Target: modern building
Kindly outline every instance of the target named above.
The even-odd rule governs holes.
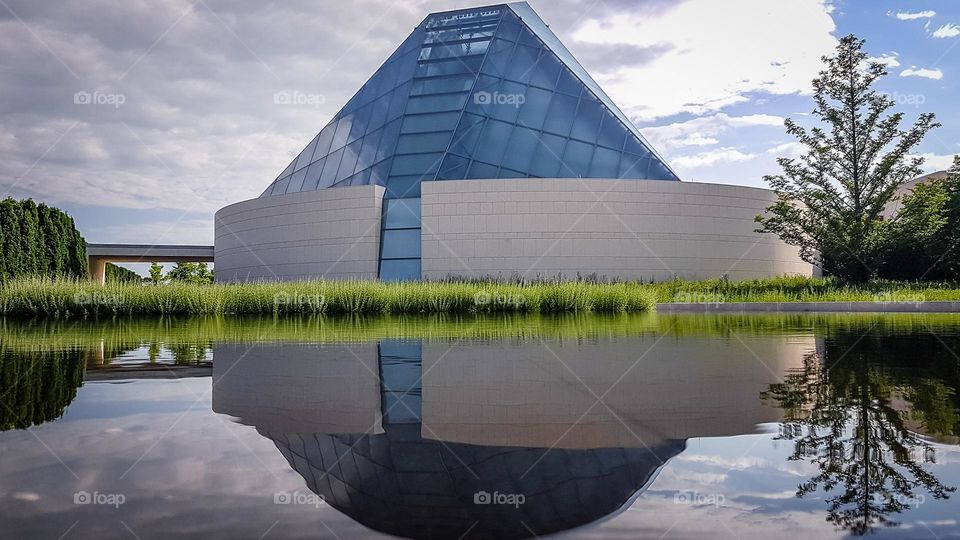
[[[215,276],[220,281],[370,278],[393,280],[524,276],[528,278],[595,274],[618,279],[652,279],[720,277],[747,278],[813,272],[794,249],[773,236],[756,234],[754,218],[775,199],[768,190],[735,186],[682,182],[528,4],[521,2],[430,14],[258,198],[237,203],[217,211],[215,229]]]

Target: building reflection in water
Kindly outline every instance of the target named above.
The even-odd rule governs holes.
[[[684,450],[687,438],[753,433],[759,423],[780,420],[780,411],[758,400],[759,394],[799,365],[814,347],[814,339],[752,339],[749,352],[736,340],[686,338],[667,342],[652,335],[612,340],[441,342],[388,341],[347,345],[285,344],[221,345],[215,346],[213,410],[234,416],[272,441],[310,488],[338,510],[372,529],[409,538],[526,538],[585,525],[618,512],[648,485],[664,463]]]

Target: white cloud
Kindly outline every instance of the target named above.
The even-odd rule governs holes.
[[[784,118],[778,116],[759,114],[733,117],[723,113],[708,116],[701,117],[686,121],[659,126],[649,127],[642,130],[644,135],[656,149],[666,152],[678,148],[690,146],[703,146],[719,143],[717,136],[731,129],[758,126],[783,127]]]
[[[574,40],[594,44],[625,44],[641,47],[667,46],[664,53],[644,64],[613,67],[610,71],[596,73],[598,82],[629,115],[642,120],[648,120],[684,112],[702,114],[720,110],[724,107],[749,100],[748,92],[766,92],[776,95],[811,92],[810,82],[822,67],[820,58],[833,52],[837,40],[832,36],[835,26],[825,2],[814,0],[790,2],[771,9],[765,0],[748,0],[732,3],[717,2],[713,0],[689,0],[657,16],[641,13],[624,13],[586,21],[573,34]]]
[[[898,67],[901,65],[898,59],[897,53],[890,53],[875,57],[868,57],[867,60],[868,62],[877,63],[881,64],[887,67]]]
[[[898,12],[894,15],[897,19],[902,20],[914,20],[934,17],[936,14],[936,12],[932,10],[923,10],[925,11],[911,12]]]
[[[933,34],[933,38],[951,38],[960,35],[960,26],[948,23],[939,27]]]
[[[684,156],[670,160],[671,166],[682,168],[695,168],[715,165],[719,163],[738,162],[748,161],[757,157],[757,154],[744,153],[732,147],[726,147],[690,156]]]
[[[918,68],[915,66],[904,70],[900,73],[900,77],[920,77],[938,80],[942,79],[944,73],[938,68],[931,69],[923,68]]]
[[[924,173],[937,172],[935,171],[947,170],[952,164],[954,158],[954,154],[940,155],[932,153],[922,153],[912,157],[916,157],[918,156],[924,158],[923,169]]]
[[[802,155],[807,152],[807,147],[801,143],[797,142],[787,142],[773,147],[767,150],[766,153],[778,157],[797,157]]]

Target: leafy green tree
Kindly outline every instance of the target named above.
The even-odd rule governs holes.
[[[23,273],[27,275],[42,275],[46,273],[45,252],[45,242],[42,235],[37,205],[30,198],[20,202],[21,210],[21,251],[23,258]]]
[[[172,270],[167,274],[167,278],[172,282],[185,282],[203,284],[208,284],[213,283],[213,272],[208,268],[206,263],[176,263]]]
[[[868,55],[862,50],[864,42],[851,34],[840,40],[835,57],[824,57],[825,68],[813,82],[815,109],[812,114],[824,125],[806,129],[790,119],[784,121],[788,132],[807,148],[800,158],[779,158],[782,174],[765,176],[765,180],[777,195],[777,202],[769,207],[765,216],[757,216],[760,232],[776,234],[788,244],[798,246],[803,259],[819,266],[828,274],[860,283],[875,276],[884,259],[888,245],[889,223],[881,215],[904,182],[920,174],[922,159],[910,154],[928,131],[938,125],[930,113],[922,114],[913,126],[906,130],[901,130],[902,112],[886,114],[896,104],[890,97],[873,89],[874,82],[887,74],[882,64],[868,61]]]
[[[111,263],[107,263],[105,269],[105,279],[106,283],[141,283],[142,279],[140,275],[126,268]]]
[[[3,256],[5,263],[5,279],[23,274],[23,262],[21,236],[20,231],[21,227],[20,206],[15,200],[8,198],[0,202],[0,226],[5,232],[3,248]]]
[[[163,266],[156,262],[152,262],[149,271],[149,277],[145,280],[149,283],[153,285],[158,285],[162,284],[164,280],[163,273]]]

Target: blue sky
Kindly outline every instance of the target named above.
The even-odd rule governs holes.
[[[213,213],[222,206],[257,196],[428,12],[474,6],[481,2],[362,0],[351,1],[165,0],[146,2],[2,0],[0,8],[0,192],[16,197],[32,197],[69,210],[87,239],[94,242],[211,243]],[[935,112],[943,126],[928,136],[917,152],[927,157],[927,170],[943,169],[960,149],[957,103],[960,60],[960,3],[953,1],[796,0],[791,2],[688,0],[530,0],[531,4],[685,180],[763,186],[762,175],[778,172],[775,158],[798,150],[782,127],[783,118],[810,120],[810,82],[820,67],[819,57],[832,51],[838,37],[852,32],[866,40],[869,54],[887,63],[890,74],[880,85],[912,122],[920,112]],[[276,92],[298,93],[309,98],[293,104],[276,104]],[[76,102],[86,92],[93,103]]]

